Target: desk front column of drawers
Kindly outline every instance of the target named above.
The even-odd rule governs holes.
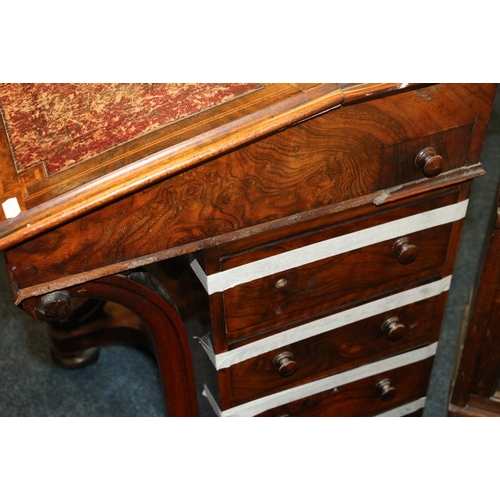
[[[225,415],[317,414],[344,415],[346,411],[361,415],[374,415],[401,407],[412,412],[422,407],[440,328],[458,236],[467,205],[468,185],[461,185],[410,198],[386,207],[366,207],[354,211],[354,220],[350,211],[322,217],[320,230],[307,231],[308,224],[290,226],[286,237],[277,240],[275,231],[262,236],[256,248],[250,239],[246,249],[241,241],[205,250],[192,258],[191,267],[206,289],[212,318],[212,333],[201,342],[217,370],[219,387],[207,390],[207,395],[214,400],[215,411]],[[358,403],[346,404],[357,393]],[[406,382],[405,373],[411,374]]]
[[[483,173],[478,163],[485,127],[478,100],[469,93],[473,88],[437,85],[342,107],[236,152],[239,164],[232,164],[231,172],[236,179],[241,165],[262,174],[257,184],[271,194],[264,204],[255,198],[256,214],[259,209],[296,203],[298,216],[287,218],[284,224],[262,212],[264,229],[248,237],[215,245],[194,255],[190,265],[206,290],[212,322],[209,334],[200,342],[217,370],[218,387],[205,389],[217,413],[224,415],[410,415],[422,410],[450,283],[462,223],[466,210],[471,178]],[[291,190],[291,180],[301,179],[301,187]]]
[[[32,166],[20,172],[14,147],[25,134],[9,135],[12,120],[0,120],[0,200],[4,213],[0,220],[0,247],[4,249],[14,303],[20,305],[45,294],[65,290],[86,291],[85,285],[150,265],[164,270],[170,265],[191,272],[187,256],[193,256],[192,267],[201,280],[202,301],[188,299],[191,278],[174,280],[181,296],[176,304],[189,303],[210,326],[197,335],[216,371],[217,386],[205,393],[223,415],[288,414],[292,415],[391,414],[413,413],[421,407],[448,289],[471,180],[483,173],[479,160],[496,86],[489,84],[263,84],[216,105],[206,101],[200,110],[119,144],[108,144],[91,158],[70,157],[71,167],[46,175],[44,153]],[[25,105],[16,93],[12,117]],[[55,113],[56,123],[69,117]],[[2,92],[2,114],[8,105]],[[103,108],[100,118],[111,116]],[[128,111],[119,108],[117,118]]]

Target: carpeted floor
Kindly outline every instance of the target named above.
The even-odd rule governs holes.
[[[32,319],[12,304],[4,265],[1,261],[0,270],[0,409],[0,416],[164,416],[165,411],[156,364],[147,353],[124,346],[102,348],[99,362],[80,370],[65,370],[54,365],[50,357],[48,340],[45,334],[45,325]],[[500,175],[500,91],[497,96],[481,161],[488,175],[474,181],[472,194],[456,265],[441,337],[424,415],[429,417],[446,415],[449,387],[454,368],[463,313],[469,299],[469,293],[479,272],[482,250],[489,234],[487,222],[495,200],[495,195]],[[210,415],[209,407],[204,406],[201,413]]]
[[[7,286],[7,280],[2,261],[0,281],[0,355],[0,416],[163,416],[165,412],[158,373],[155,360],[145,352],[124,346],[114,346],[101,350],[99,362],[80,370],[66,370],[58,367],[51,360],[45,325],[34,320],[13,305]]]

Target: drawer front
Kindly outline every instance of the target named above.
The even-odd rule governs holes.
[[[442,172],[448,171],[466,164],[473,127],[473,123],[464,126],[450,129],[428,136],[418,138],[393,145],[384,146],[381,163],[380,178],[380,186],[385,187],[396,184],[401,184],[427,177],[433,177]]]
[[[227,273],[232,269],[278,255],[323,241],[363,231],[375,226],[384,227],[391,222],[408,220],[408,228],[401,230],[398,234],[417,231],[412,224],[412,218],[425,212],[431,213],[437,209],[457,203],[460,195],[459,189],[453,187],[440,189],[430,193],[418,195],[401,201],[377,207],[372,204],[327,215],[318,217],[311,221],[289,224],[285,227],[271,230],[264,233],[224,244],[218,246],[218,253],[210,258],[219,260],[219,269],[213,268],[209,274],[217,273],[219,271]],[[366,246],[360,238],[357,247]],[[438,225],[445,223],[439,220],[433,224]],[[224,288],[232,286],[239,283],[231,283]],[[382,235],[378,241],[384,241]],[[256,278],[250,277],[249,281]]]
[[[425,397],[427,389],[433,357],[419,362],[382,373],[296,401],[283,405],[261,413],[256,416],[293,416],[300,417],[317,416],[330,417],[334,416],[345,417],[359,416],[363,417],[376,416],[396,409]]]
[[[280,273],[230,289],[224,293],[227,335],[229,342],[261,331],[296,321],[305,316],[310,316],[364,298],[381,293],[402,284],[409,279],[422,278],[439,274],[446,257],[451,225],[447,225],[410,235],[409,244],[418,247],[418,257],[410,264],[401,264],[393,252],[393,247],[400,239],[371,246]]]
[[[265,353],[261,355],[233,365],[229,368],[230,372],[233,400],[233,404],[236,405],[320,378],[324,377],[428,344],[436,341],[439,333],[441,313],[444,306],[445,294],[385,312],[337,329]]]
[[[365,230],[349,232],[352,228],[351,223],[317,233],[323,240],[311,245],[309,236],[297,238],[245,253],[245,257],[253,268],[248,281],[223,291],[223,304],[227,339],[229,343],[252,336],[258,333],[298,321],[303,317],[316,315],[324,311],[344,306],[353,301],[384,293],[415,280],[439,275],[447,255],[452,223],[440,225],[442,221],[460,219],[465,215],[466,201],[419,213],[419,209],[428,206],[416,204],[367,219],[363,223],[373,225]],[[415,216],[421,218],[425,225],[431,220],[434,227],[411,233],[415,225],[406,223]],[[258,279],[251,279],[262,270],[269,274]],[[371,245],[363,246],[364,242],[374,240],[384,240]],[[224,266],[232,264],[233,257],[224,260]],[[228,270],[237,272],[249,266],[243,264],[239,268]],[[350,251],[342,251],[351,245],[360,247]],[[320,258],[330,252],[335,254],[327,258]],[[234,260],[241,263],[241,256],[235,256]],[[297,264],[308,260],[312,261],[302,265]],[[435,214],[434,218],[428,216],[429,212]],[[370,235],[364,240],[366,230]]]

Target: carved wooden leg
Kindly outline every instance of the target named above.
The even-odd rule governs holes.
[[[198,416],[198,410],[194,374],[189,344],[183,323],[174,305],[163,286],[147,272],[135,271],[128,274],[120,274],[99,279],[43,296],[26,299],[21,305],[24,310],[34,318],[55,323],[51,336],[54,348],[54,358],[68,368],[90,363],[96,359],[96,346],[117,342],[129,342],[138,343],[146,347],[151,347],[157,359],[163,386],[165,400],[169,416]],[[111,328],[96,329],[102,309],[102,302],[88,302],[74,308],[75,301],[87,298],[96,299],[104,302],[109,301],[120,305],[136,314],[147,328],[147,335],[139,329],[120,326]],[[88,313],[89,322],[80,328],[81,320]],[[80,306],[88,309],[83,315]]]
[[[71,305],[71,312],[69,317],[63,320],[59,315],[56,321],[50,321],[49,334],[51,341],[51,352],[53,360],[59,365],[65,368],[81,368],[97,360],[99,353],[99,347],[108,344],[131,344],[148,350],[154,354],[154,348],[147,327],[139,317],[128,309],[114,303],[93,299],[71,298],[69,292],[56,292],[61,300]],[[43,298],[45,303],[58,300],[53,294],[49,294]]]

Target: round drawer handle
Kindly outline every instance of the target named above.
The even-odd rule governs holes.
[[[436,153],[435,149],[431,147],[427,147],[420,151],[417,155],[415,159],[415,163],[417,167],[421,169],[426,177],[433,177],[441,173],[443,169],[443,158]]]
[[[405,325],[401,322],[398,317],[393,317],[386,320],[382,325],[381,329],[387,336],[389,340],[394,341],[401,339],[404,336],[406,329]]]
[[[389,379],[384,379],[377,383],[376,388],[377,392],[379,393],[382,400],[386,401],[390,400],[394,397],[396,393],[396,389],[391,385],[391,380]]]
[[[297,364],[292,353],[288,351],[284,351],[276,356],[273,361],[273,362],[278,368],[279,373],[282,377],[286,377],[291,375],[295,372],[297,368]]]
[[[282,288],[286,286],[287,286],[288,282],[289,281],[285,278],[281,278],[277,280],[275,284],[275,288]]]
[[[410,239],[406,236],[395,241],[392,248],[398,260],[402,264],[409,264],[413,262],[417,258],[418,254],[418,247],[410,242]]]

